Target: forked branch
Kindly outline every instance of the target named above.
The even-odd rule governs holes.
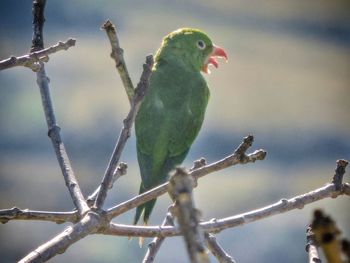
[[[100,189],[97,195],[94,206],[99,210],[102,206],[106,197],[109,186],[112,184],[113,179],[113,175],[118,165],[120,157],[125,145],[127,140],[130,136],[132,126],[142,101],[147,91],[149,84],[149,80],[153,64],[153,55],[146,56],[146,62],[143,66],[143,71],[139,82],[135,91],[134,97],[133,97],[130,110],[128,115],[122,124],[124,124],[111,158],[100,186]]]
[[[252,135],[248,135],[250,136],[245,137],[243,141],[234,152],[234,153],[228,156],[223,159],[211,164],[200,167],[200,168],[189,171],[189,175],[193,176],[195,180],[206,175],[226,168],[234,165],[241,164],[253,163],[258,160],[263,160],[266,155],[266,151],[262,150],[258,150],[250,154],[246,154],[247,149],[252,145],[254,139]],[[168,182],[163,184],[133,198],[109,209],[107,211],[109,219],[111,219],[125,212],[157,197],[166,193],[168,188]]]
[[[63,175],[66,184],[74,204],[78,211],[80,216],[84,215],[89,209],[78,183],[72,168],[63,142],[60,133],[60,128],[57,124],[50,93],[49,80],[45,71],[44,64],[41,63],[41,67],[37,73],[37,83],[39,87],[41,95],[42,103],[48,128],[48,135],[50,138],[56,154],[57,159]],[[33,30],[32,51],[38,51],[44,48],[43,35],[43,28],[45,19],[44,16],[44,10],[46,2],[45,0],[33,0]]]
[[[226,229],[241,226],[250,223],[279,214],[287,212],[296,209],[302,209],[304,206],[326,198],[335,198],[341,195],[350,195],[346,192],[347,186],[346,182],[341,184],[341,190],[337,190],[335,183],[331,183],[304,194],[287,199],[283,199],[273,204],[251,211],[241,214],[219,219],[213,219],[200,223],[203,231],[211,233],[216,233]],[[180,235],[180,231],[178,227],[170,226],[149,226],[145,227],[139,226],[133,226],[111,223],[108,229],[104,230],[102,234],[116,235],[121,236],[139,236],[150,237],[163,236],[163,237]],[[132,199],[124,203],[132,204]]]
[[[111,57],[115,60],[115,64],[124,86],[127,95],[130,103],[131,105],[134,94],[134,87],[127,69],[123,54],[124,54],[124,50],[120,47],[119,40],[117,35],[115,26],[111,23],[112,22],[108,20],[102,25],[101,29],[105,30],[108,37],[110,41],[111,47],[112,48]]]
[[[59,51],[66,50],[75,45],[76,41],[73,37],[64,42],[61,41],[54,45],[44,49],[34,52],[18,57],[11,56],[10,58],[0,61],[0,70],[2,70],[18,66],[22,66],[27,67],[31,69],[36,72],[40,69],[43,62],[48,62],[49,58],[49,55],[53,54]]]

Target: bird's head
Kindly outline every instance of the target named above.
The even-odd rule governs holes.
[[[203,32],[197,29],[187,28],[181,28],[167,35],[164,39],[162,45],[157,54],[156,57],[163,57],[170,56],[175,57],[181,60],[186,63],[191,64],[196,70],[201,71],[206,73],[210,73],[209,66],[210,64],[217,68],[218,64],[216,58],[220,57],[228,60],[227,54],[224,49],[214,44],[208,36]]]

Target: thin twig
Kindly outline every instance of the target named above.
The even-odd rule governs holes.
[[[157,236],[149,243],[147,251],[143,260],[142,263],[153,263],[156,255],[160,247],[165,239],[165,237],[161,236]],[[174,207],[174,204],[168,208],[168,211],[164,220],[163,221],[162,226],[174,226],[174,220],[173,216],[171,212]]]
[[[113,177],[111,182],[109,186],[108,185],[108,189],[111,189],[116,180],[117,180],[122,176],[126,174],[127,170],[127,164],[123,162],[120,162],[117,167],[114,173],[113,172]],[[94,201],[95,202],[97,195],[100,190],[100,186],[98,186],[98,188],[87,198],[87,202],[89,206],[93,205]]]
[[[302,195],[297,196],[290,199],[282,199],[274,204],[249,212],[243,214],[225,218],[221,219],[212,219],[211,222],[203,223],[203,229],[208,232],[219,232],[224,229],[238,226],[253,222],[265,218],[270,217],[274,215],[284,213],[296,209],[302,209],[306,205],[320,200],[328,197],[332,197],[338,196],[344,193],[337,191],[334,184],[329,184],[327,185]]]
[[[39,51],[40,50],[44,49],[43,30],[45,20],[44,13],[46,2],[46,0],[33,0],[32,12],[33,18],[33,32],[32,41],[31,52]]]
[[[306,248],[305,246],[306,251],[308,254],[309,263],[320,263],[322,262],[319,256],[318,249],[317,251],[317,246],[315,241],[315,237],[311,227],[308,227],[306,233],[307,233],[306,237],[307,239]]]
[[[107,20],[103,25],[101,29],[105,30],[108,37],[110,41],[111,47],[112,49],[111,56],[115,61],[116,67],[118,71],[124,86],[127,95],[129,100],[130,104],[132,104],[132,100],[134,96],[134,87],[127,69],[123,54],[124,54],[124,50],[120,47],[119,41],[117,35],[115,26],[113,25],[111,21]]]
[[[77,214],[75,211],[69,212],[64,212],[38,211],[25,209],[23,210],[16,207],[12,207],[14,208],[0,210],[0,222],[2,223],[6,223],[11,220],[29,220],[48,221],[58,223],[58,224],[68,222],[76,222],[78,219]]]
[[[120,157],[125,145],[127,140],[130,136],[132,126],[142,101],[147,91],[149,84],[149,79],[153,65],[153,55],[146,56],[146,61],[143,67],[143,71],[139,82],[135,90],[135,94],[133,98],[130,110],[127,117],[122,124],[124,124],[111,158],[100,186],[100,190],[97,195],[94,206],[98,209],[102,208],[108,189],[108,187],[112,184],[114,171],[116,170]]]
[[[48,128],[48,135],[51,140],[67,187],[73,200],[75,206],[81,216],[85,214],[89,209],[89,208],[80,189],[73,171],[60,134],[60,129],[56,122],[55,116],[51,99],[49,85],[49,80],[45,72],[44,66],[41,62],[41,67],[37,74],[37,83],[40,89],[41,97],[46,119]],[[46,0],[33,0],[33,30],[32,51],[34,52],[44,48],[43,37],[42,32],[45,19],[44,18],[44,11]]]
[[[177,219],[182,235],[184,239],[191,263],[208,263],[209,259],[204,244],[204,234],[199,225],[200,217],[199,219],[200,212],[195,207],[192,192],[194,185],[193,177],[188,174],[185,169],[180,168],[176,168],[175,172],[170,178],[168,191],[173,200],[175,200],[175,205],[173,212]]]
[[[62,50],[66,50],[75,45],[76,41],[76,40],[71,38],[64,42],[61,42],[61,41],[54,45],[44,49],[34,52],[18,57],[11,56],[10,58],[0,61],[0,70],[2,70],[10,68],[17,66],[22,66],[27,67],[31,69],[35,72],[37,72],[41,67],[40,61],[41,62],[47,62],[49,59],[49,55],[57,52]]]
[[[250,154],[246,155],[245,152],[248,148],[251,144],[253,140],[253,136],[249,135],[250,136],[245,137],[243,141],[240,146],[236,149],[234,153],[214,163],[209,164],[189,172],[190,175],[194,177],[195,180],[210,173],[221,170],[225,168],[239,164],[253,163],[258,160],[263,160],[267,153],[263,150],[258,150]],[[148,191],[129,200],[119,204],[107,210],[109,219],[113,218],[125,212],[157,197],[166,193],[168,188],[168,182],[163,184]],[[242,151],[243,148],[245,151]]]
[[[223,263],[235,263],[234,259],[223,249],[217,241],[215,236],[214,235],[209,233],[205,233],[204,235],[205,239],[205,243],[208,248],[215,257],[217,258],[218,262]]]

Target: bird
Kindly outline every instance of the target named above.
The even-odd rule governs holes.
[[[140,107],[135,119],[135,125],[137,156],[141,177],[140,194],[149,190],[167,181],[169,172],[182,163],[189,151],[192,144],[200,131],[203,121],[210,94],[207,83],[201,72],[210,73],[209,64],[218,67],[217,57],[228,59],[225,50],[213,43],[206,33],[198,29],[188,28],[180,28],[165,36],[154,58],[154,63],[149,82],[149,88]],[[156,198],[137,207],[134,219],[135,226],[141,218],[146,226],[156,202]]]

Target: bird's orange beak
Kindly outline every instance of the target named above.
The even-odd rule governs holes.
[[[208,56],[201,70],[205,73],[210,74],[209,65],[213,65],[216,68],[218,68],[218,63],[216,59],[217,58],[225,58],[226,62],[228,61],[228,57],[226,53],[223,48],[220,47],[213,44],[213,50]]]

